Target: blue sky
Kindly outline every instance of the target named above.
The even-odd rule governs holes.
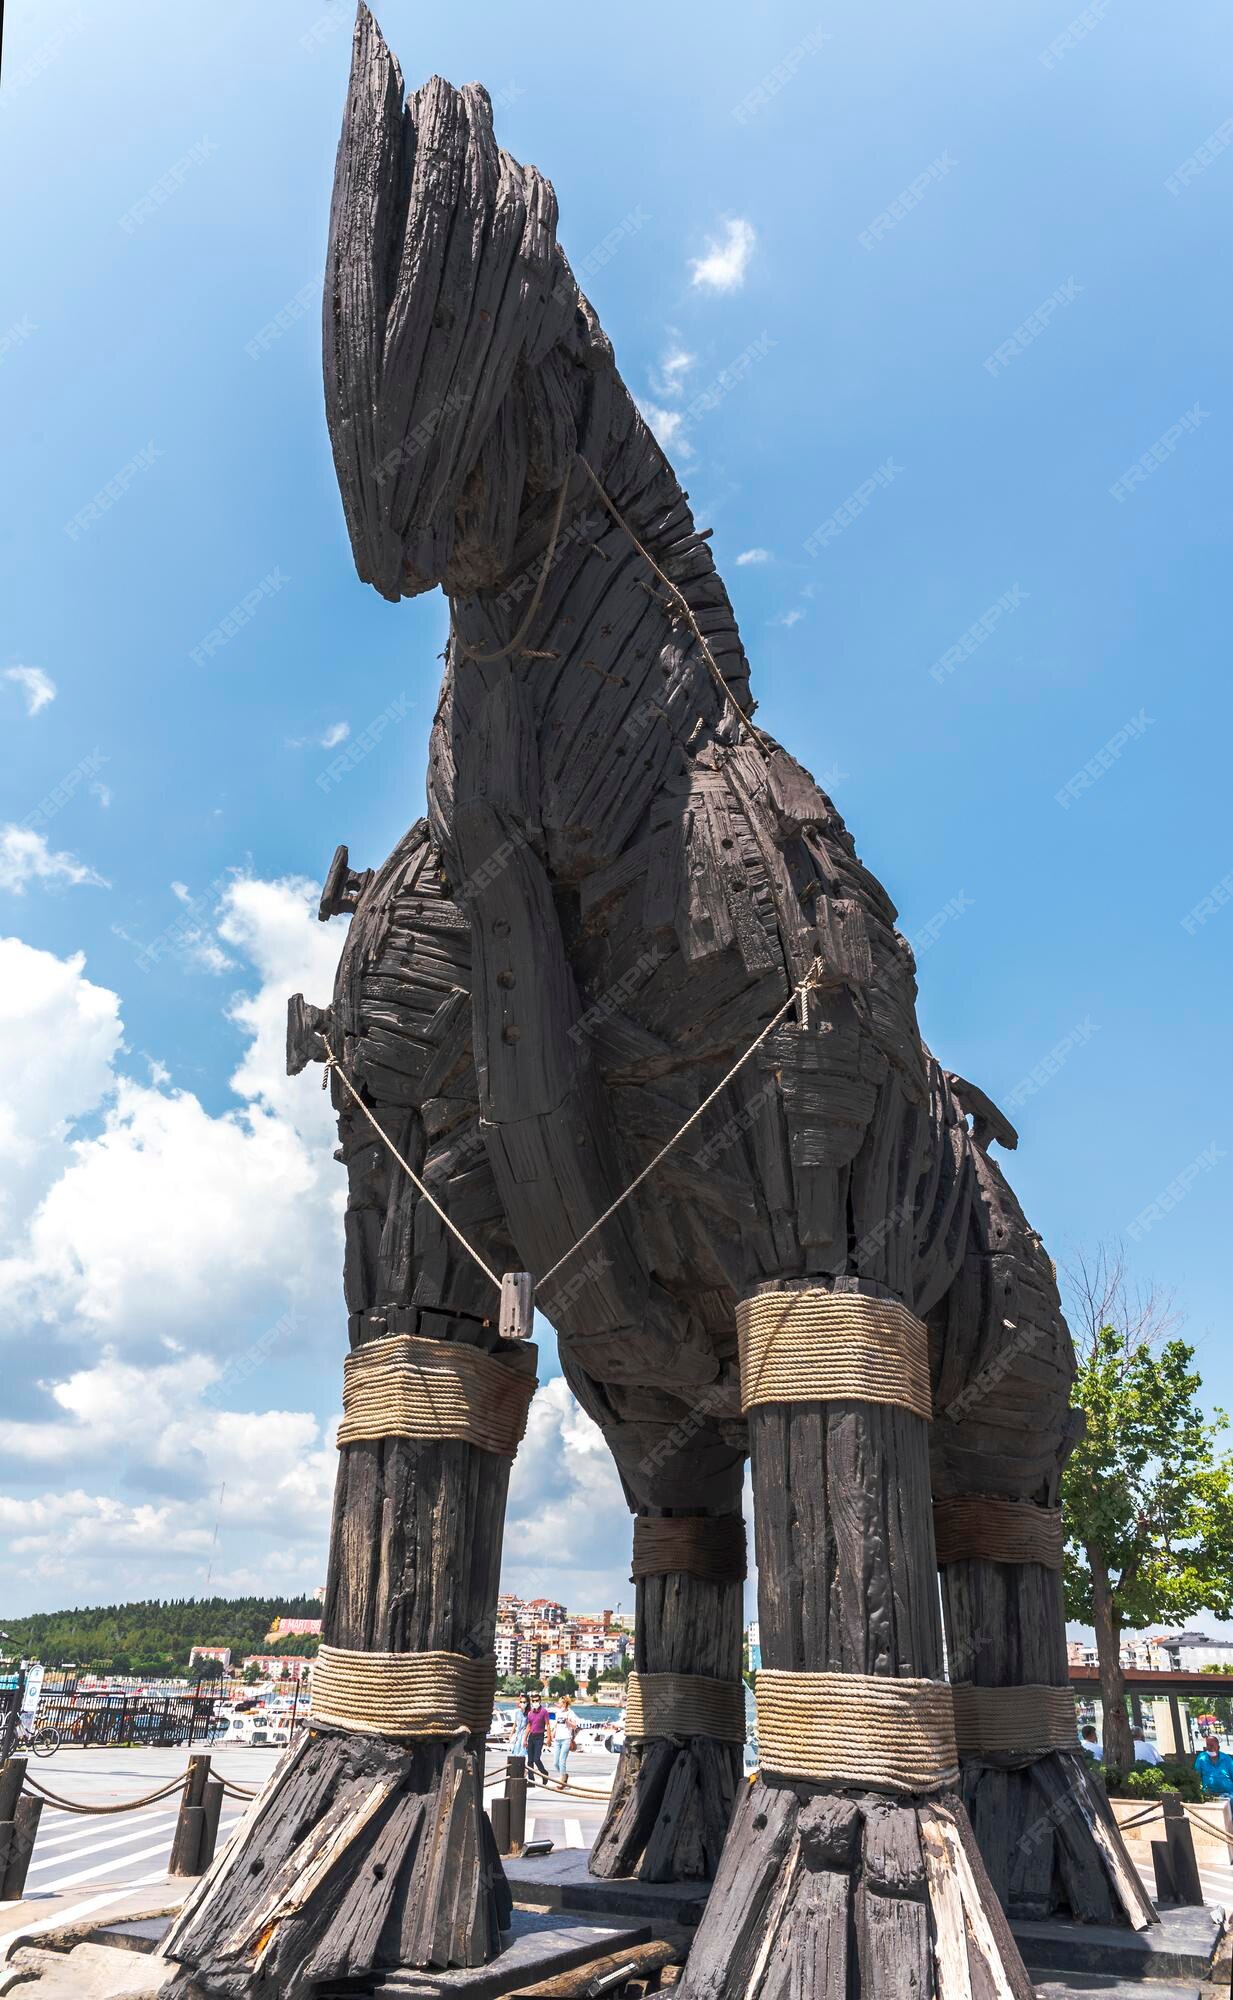
[[[1136,1276],[1174,1290],[1214,1397],[1233,1400],[1222,1248],[1233,1177],[1226,1062],[1233,878],[1227,799],[1230,118],[1227,15],[1211,3],[1161,13],[1137,0],[978,7],[625,7],[618,18],[546,4],[530,37],[509,7],[428,10],[389,0],[378,15],[412,85],[434,72],[488,84],[502,143],[553,178],[563,241],[713,537],[753,662],[762,718],[831,790],[918,949],[923,1031],[941,1058],[1002,1101],[1022,1132],[1012,1179],[1054,1254],[1122,1235]],[[1,780],[0,931],[15,939],[5,988],[21,1102],[0,1125],[10,1420],[0,1427],[0,1516],[24,1544],[0,1575],[6,1607],[200,1585],[219,1515],[218,1577],[249,1588],[317,1582],[342,1336],[334,1239],[340,1190],[314,1078],[278,1079],[279,1011],[293,984],[324,1000],[340,927],[317,931],[307,898],[341,839],[359,866],[379,862],[418,811],[446,618],[440,597],[392,608],[357,582],[322,419],[317,300],[352,21],[344,0],[92,9],[10,0],[0,103],[0,171],[6,188],[0,394],[7,451],[1,675]],[[572,1537],[572,1595],[621,1596],[606,1470],[557,1388],[520,1488],[515,1569]],[[276,1170],[285,1196],[258,1216]]]

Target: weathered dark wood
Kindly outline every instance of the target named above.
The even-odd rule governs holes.
[[[11,1818],[0,1820],[0,1900],[16,1901],[22,1898],[39,1828],[44,1801],[36,1795],[24,1794],[17,1799]]]
[[[204,1854],[207,1820],[204,1803],[211,1762],[209,1754],[195,1754],[189,1758],[176,1826],[174,1830],[168,1872],[173,1876],[190,1876],[203,1874],[211,1857]]]
[[[1169,1855],[1170,1872],[1177,1889],[1178,1901],[1186,1905],[1202,1907],[1206,1900],[1197,1864],[1191,1826],[1180,1797],[1165,1795],[1162,1799],[1165,1837]]]
[[[736,1797],[741,1768],[740,1746],[709,1738],[684,1739],[674,1760],[648,1755],[646,1745],[627,1745],[605,1822],[593,1846],[589,1866],[596,1876],[632,1874],[655,1881],[706,1879],[714,1874]],[[717,1583],[676,1570],[636,1579],[635,1664],[640,1673],[694,1673],[740,1683],[742,1650],[743,1588],[739,1581]],[[709,1511],[730,1515],[740,1511],[739,1462],[730,1469],[727,1491]],[[644,1491],[663,1473],[664,1458],[633,1473]],[[699,1433],[693,1431],[671,1455],[688,1460],[696,1448]],[[619,1462],[633,1458],[627,1439],[611,1431]],[[645,1508],[646,1512],[663,1515],[668,1508]]]
[[[352,913],[330,1009],[292,1003],[288,1061],[301,1067],[324,1032],[383,1129],[494,1272],[536,1272],[569,1384],[612,1448],[631,1511],[731,1512],[747,1444],[753,1453],[763,1659],[781,1669],[940,1678],[943,1662],[929,1495],[988,1494],[1052,1506],[1073,1429],[1073,1356],[1047,1257],[988,1153],[1016,1136],[983,1090],[942,1069],[920,1040],[913,955],[833,803],[783,749],[750,727],[750,674],[730,602],[678,480],[617,372],[609,344],[558,243],[552,185],[497,148],[487,94],[434,79],[411,95],[370,14],[360,6],[332,206],[324,320],[327,424],[357,570],[388,600],[444,589],[452,630],[430,752],[427,812],[382,866],[361,872],[337,849],[321,908]],[[957,1801],[847,1804],[834,1786],[740,1785],[734,1748],[697,1738],[627,1748],[592,1864],[599,1875],[711,1873],[734,1794],[738,1804],[683,1990],[691,1996],[937,1991],[940,2000],[1026,2000],[1026,1986]],[[175,1935],[206,1990],[250,2000],[261,1978],[315,1962],[471,1965],[496,1949],[500,1869],[479,1801],[480,1744],[403,1745],[331,1731],[290,1764],[239,1853],[191,1903]],[[507,1469],[466,1446],[385,1441],[342,1452],[330,1553],[325,1635],[340,1647],[487,1653],[492,1639]],[[335,1074],[331,1086],[348,1180],[344,1288],[352,1346],[398,1331],[498,1348],[500,1302],[361,1116]],[[936,1421],[860,1400],[738,1410],[735,1309],[755,1288],[803,1283],[898,1299],[929,1323]],[[1022,1909],[1048,1907],[1055,1875],[1086,1910],[1122,1876],[1122,1857],[1093,1799],[1056,1826],[1049,1791],[1071,1781],[1057,1755],[1023,1770],[968,1768],[962,1782],[1000,1887]],[[946,1582],[951,1648],[987,1686],[1058,1674],[1056,1582],[963,1567]],[[736,1676],[738,1587],[656,1577],[639,1581],[639,1667]],[[676,1133],[812,967],[816,983],[679,1143]],[[655,1172],[579,1251],[578,1240],[666,1146]]]

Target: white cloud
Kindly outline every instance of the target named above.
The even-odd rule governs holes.
[[[798,608],[792,608],[778,615],[772,622],[777,625],[790,629],[805,618],[806,613]]]
[[[23,1219],[63,1158],[64,1143],[72,1121],[94,1108],[111,1085],[113,1063],[123,1043],[117,995],[85,979],[82,953],[63,960],[12,937],[0,939],[0,1034],[9,1057],[4,1090],[0,1097],[0,1246],[8,1233],[15,1215]]]
[[[22,895],[31,881],[65,884],[70,886],[85,885],[108,888],[110,884],[94,870],[69,853],[51,851],[45,836],[32,829],[11,823],[0,828],[0,888]]]
[[[55,684],[42,668],[31,666],[19,665],[5,671],[4,678],[20,686],[24,693],[28,715],[33,716],[56,699],[57,689]]]
[[[227,1010],[245,1045],[232,1082],[235,1106],[217,1111],[172,1083],[156,1057],[127,1074],[118,995],[87,979],[80,954],[63,960],[15,939],[0,940],[0,1011],[10,1075],[0,1113],[0,1344],[0,1363],[13,1387],[0,1428],[0,1579],[6,1600],[48,1604],[200,1590],[212,1532],[200,1496],[227,1487],[216,1581],[258,1575],[291,1589],[322,1580],[335,1459],[321,1411],[332,1409],[346,1324],[339,1279],[345,1176],[333,1159],[334,1116],[314,1077],[286,1078],[283,1045],[286,995],[297,988],[326,1001],[345,926],[319,926],[309,884],[238,879],[222,896],[217,929],[250,971],[248,984]],[[317,1410],[230,1408],[270,1398],[270,1382],[284,1380],[291,1355],[292,1396]],[[72,1467],[73,1492],[56,1492],[53,1478]]]
[[[655,393],[659,396],[669,398],[680,394],[686,376],[695,364],[696,357],[678,343],[663,356],[657,367],[650,370],[650,379]]]
[[[672,450],[683,461],[687,461],[695,455],[684,431],[684,418],[681,412],[666,409],[640,399],[635,399],[640,412],[660,443],[667,450]]]
[[[217,1351],[235,1343],[237,1316],[263,1298],[306,1298],[315,1286],[337,1287],[337,1212],[344,1188],[331,1154],[335,1134],[327,1100],[310,1078],[288,1079],[273,1052],[275,1016],[284,1015],[287,995],[307,977],[320,993],[323,961],[338,954],[341,927],[325,948],[310,912],[307,884],[236,882],[224,897],[223,931],[273,983],[232,1003],[230,1016],[251,1040],[232,1084],[244,1107],[214,1115],[190,1092],[114,1074],[94,1133],[66,1143],[60,1170],[29,1219],[26,1242],[0,1269],[25,1319],[68,1331],[90,1329],[129,1339],[190,1338]]]
[[[102,781],[95,779],[90,786],[90,792],[103,810],[111,806],[113,796],[110,788]]]
[[[724,233],[721,239],[708,238],[707,254],[701,259],[691,260],[692,284],[703,289],[726,293],[739,289],[743,284],[756,239],[755,231],[749,222],[741,218],[727,218],[724,224]]]
[[[350,737],[351,727],[347,721],[340,721],[329,724],[321,735],[311,735],[286,739],[286,747],[293,749],[303,749],[309,747],[317,747],[328,750],[338,746]]]
[[[632,1608],[634,1589],[627,1579],[632,1525],[613,1460],[600,1431],[578,1406],[562,1376],[543,1383],[532,1403],[526,1435],[511,1472],[501,1587],[540,1594],[547,1591],[576,1609],[613,1608],[617,1600]]]
[[[760,547],[754,547],[738,554],[736,558],[737,566],[746,566],[766,563],[769,559],[769,551]]]

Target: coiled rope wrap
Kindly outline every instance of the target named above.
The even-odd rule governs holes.
[[[626,1732],[628,1739],[705,1736],[743,1744],[746,1733],[743,1683],[704,1676],[668,1672],[644,1673],[630,1672],[627,1693]]]
[[[634,1520],[631,1580],[680,1572],[705,1581],[723,1584],[743,1581],[747,1573],[745,1523],[739,1514],[713,1517],[689,1516],[656,1517],[638,1516]]]
[[[311,1705],[312,1720],[391,1736],[416,1738],[451,1737],[463,1732],[486,1732],[491,1722],[496,1683],[496,1659],[491,1655],[478,1659],[446,1651],[407,1653],[361,1652],[321,1645],[313,1670]]]
[[[1057,1571],[1063,1567],[1064,1531],[1061,1510],[1002,1498],[972,1494],[935,1500],[933,1510],[938,1565],[944,1566],[973,1558],[1008,1563],[1036,1563]]]
[[[499,1455],[514,1456],[525,1432],[530,1402],[536,1388],[533,1351],[522,1348],[499,1360],[470,1345],[399,1334],[360,1345],[344,1361],[343,1416],[336,1439],[339,1447],[359,1441],[393,1437],[460,1440]]]
[[[844,1398],[905,1407],[928,1421],[932,1415],[927,1332],[923,1323],[901,1302],[816,1288],[759,1293],[737,1305],[742,1408],[746,1411],[759,1404]]]
[[[956,1784],[959,1773],[951,1686],[933,1680],[843,1673],[802,1673],[763,1669],[755,1677],[759,1758],[763,1767],[781,1776],[819,1782],[845,1782],[916,1795]]]
[[[1078,1747],[1077,1720],[1074,1696],[1070,1688],[1035,1684],[989,1688],[962,1682],[952,1687],[957,1745],[961,1757],[989,1754],[1030,1755],[1053,1749],[1074,1749]]]

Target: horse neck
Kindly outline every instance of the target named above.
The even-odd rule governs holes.
[[[567,472],[558,522],[561,486],[542,496],[528,513],[510,568],[496,588],[452,601],[453,625],[442,711],[455,751],[488,697],[511,675],[521,684],[534,715],[546,789],[564,804],[576,795],[560,767],[580,757],[626,761],[625,809],[615,817],[624,826],[631,803],[702,754],[713,744],[739,742],[750,707],[749,670],[727,593],[681,486],[641,418],[633,414],[624,435],[596,455],[601,492],[576,458]]]

